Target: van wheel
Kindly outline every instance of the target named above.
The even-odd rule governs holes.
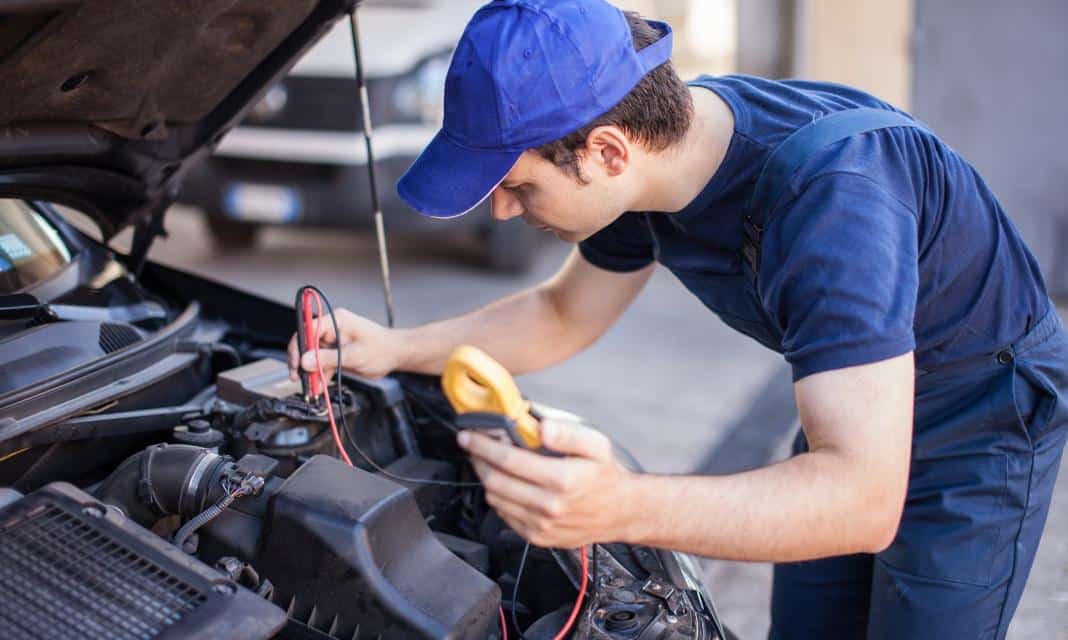
[[[493,222],[485,231],[485,265],[495,271],[519,275],[527,272],[533,264],[539,240],[539,232],[517,218],[502,222]]]
[[[220,248],[231,250],[248,249],[254,246],[258,238],[260,226],[254,224],[238,221],[219,215],[208,214],[206,218],[209,230],[216,245]]]

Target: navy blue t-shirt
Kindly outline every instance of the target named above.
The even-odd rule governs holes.
[[[965,160],[931,133],[915,128],[893,128],[865,133],[830,145],[811,156],[790,181],[764,227],[756,294],[758,314],[747,319],[724,304],[723,290],[738,287],[743,273],[743,216],[758,175],[772,150],[798,128],[829,112],[858,107],[894,108],[861,91],[833,84],[796,81],[773,81],[747,76],[703,77],[693,83],[718,93],[734,112],[735,130],[723,162],[701,193],[681,211],[672,213],[628,212],[578,247],[591,264],[613,271],[634,271],[656,261],[667,267],[701,300],[728,323],[782,353],[792,366],[795,380],[817,372],[879,361],[914,350],[918,369],[928,370],[972,356],[995,352],[1026,333],[1048,310],[1049,302],[1037,264],[989,188]]]

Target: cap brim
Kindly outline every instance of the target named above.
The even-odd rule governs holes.
[[[522,152],[473,150],[452,142],[443,131],[439,132],[397,183],[397,192],[411,207],[424,215],[437,218],[449,218],[459,216],[473,209],[484,200],[503,179],[515,164]]]

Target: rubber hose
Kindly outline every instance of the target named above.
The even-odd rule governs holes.
[[[191,517],[202,511],[205,506],[221,499],[226,494],[218,480],[220,472],[231,460],[200,447],[178,444],[160,444],[151,446],[127,459],[112,472],[96,491],[96,497],[106,503],[119,507],[133,520],[148,528],[159,519],[168,515]]]

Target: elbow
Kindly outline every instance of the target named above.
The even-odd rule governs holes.
[[[864,553],[878,554],[890,547],[896,537],[898,529],[898,523],[896,522],[891,526],[883,526],[876,529],[869,534],[867,542],[864,549]]]
[[[884,502],[886,508],[874,509],[870,516],[865,532],[862,552],[876,554],[886,550],[895,541],[900,524],[903,511],[903,500]]]

